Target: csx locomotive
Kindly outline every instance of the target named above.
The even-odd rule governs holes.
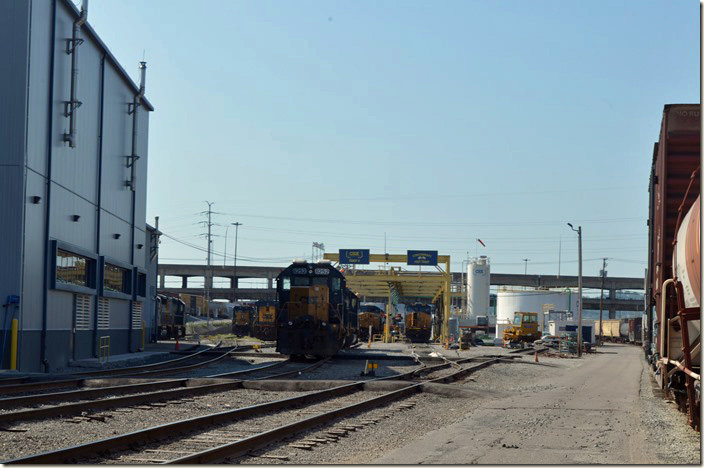
[[[275,301],[268,301],[260,300],[255,303],[256,315],[254,323],[252,326],[252,336],[265,341],[276,339],[276,319],[277,309]]]
[[[277,320],[277,352],[292,356],[307,356],[326,357],[335,355],[339,350],[354,343],[357,339],[358,319],[357,314],[359,305],[357,296],[348,289],[344,275],[328,262],[309,263],[304,260],[296,261],[281,272],[277,278],[277,294],[279,309]]]
[[[367,341],[370,337],[370,326],[371,328],[371,335],[383,333],[383,326],[385,317],[383,309],[380,308],[374,305],[360,305],[360,311],[358,315],[359,325],[359,335],[361,339]]]
[[[432,325],[432,310],[429,304],[416,303],[406,306],[405,327],[406,338],[412,342],[426,342],[430,340]]]
[[[255,316],[255,309],[250,305],[236,305],[233,310],[232,333],[237,336],[245,336],[250,335]]]

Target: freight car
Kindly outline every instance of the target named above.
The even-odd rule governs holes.
[[[233,308],[232,329],[232,333],[237,336],[247,336],[251,334],[251,328],[255,318],[255,309],[250,305],[237,305]]]
[[[277,319],[277,338],[276,351],[285,355],[326,357],[335,355],[339,350],[355,343],[357,339],[359,302],[357,296],[347,287],[344,275],[328,262],[309,263],[304,260],[297,260],[281,272],[277,278],[277,297],[280,310]]]
[[[642,317],[637,318],[628,319],[628,336],[627,341],[631,343],[638,344],[642,344]]]
[[[167,340],[185,337],[186,333],[186,323],[185,304],[180,298],[169,296],[162,294],[157,294],[156,306],[158,312],[157,316],[158,320],[158,338]]]
[[[276,319],[277,309],[275,301],[257,301],[255,304],[256,315],[255,320],[252,326],[252,336],[261,340],[267,341],[276,339]]]
[[[432,311],[431,306],[427,304],[416,303],[406,306],[405,327],[405,332],[406,338],[412,342],[428,342],[431,336],[432,322]]]
[[[700,397],[700,220],[700,158],[701,130],[699,105],[666,105],[664,109],[659,141],[655,144],[649,186],[648,255],[648,269],[646,274],[647,300],[644,347],[655,372],[656,379],[667,397],[675,400],[680,410],[687,413],[689,425],[699,431]]]
[[[370,338],[370,326],[371,328],[371,335],[380,334],[383,332],[383,328],[385,315],[383,310],[377,306],[373,305],[360,305],[360,311],[358,315],[360,340],[361,339],[365,341]]]

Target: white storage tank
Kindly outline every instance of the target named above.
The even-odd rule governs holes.
[[[554,306],[554,310],[560,310],[576,312],[578,307],[578,296],[576,292],[559,290],[499,290],[497,296],[497,300],[496,311],[497,315],[496,330],[496,338],[503,338],[503,330],[512,323],[515,312],[538,312],[538,328],[543,331],[543,306],[548,305]]]
[[[467,304],[469,317],[484,316],[489,315],[490,283],[490,266],[488,257],[483,256],[471,260],[468,266],[467,275]]]

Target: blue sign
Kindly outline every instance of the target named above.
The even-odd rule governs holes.
[[[425,251],[407,250],[407,265],[438,265],[438,251]]]
[[[339,249],[339,264],[370,264],[370,249]]]

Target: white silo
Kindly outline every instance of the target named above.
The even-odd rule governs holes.
[[[555,306],[550,308],[556,311],[569,311],[576,312],[578,305],[578,296],[576,292],[572,292],[568,290],[500,290],[497,295],[496,312],[497,321],[496,328],[496,338],[502,338],[504,329],[512,324],[515,312],[537,312],[539,329],[542,330],[543,314],[543,306],[548,305]],[[547,325],[547,316],[545,319]]]
[[[467,316],[476,319],[477,316],[489,316],[490,290],[490,268],[489,259],[485,256],[472,259],[468,265],[467,276]]]

